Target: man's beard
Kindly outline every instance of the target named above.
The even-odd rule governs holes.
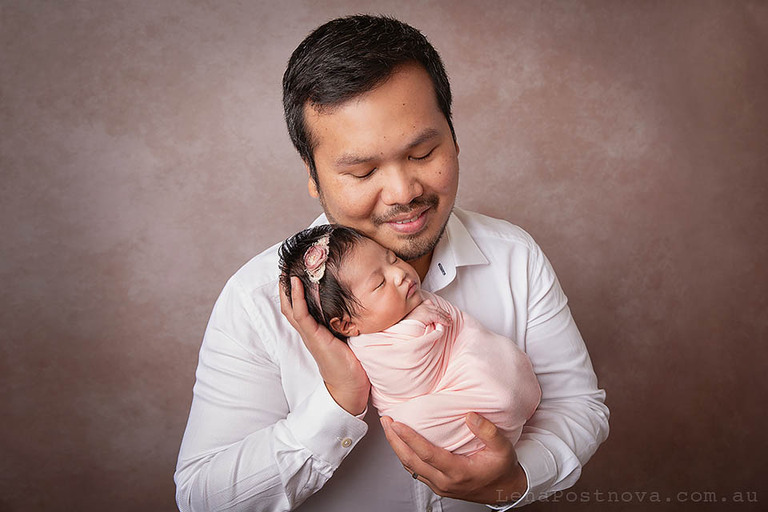
[[[443,234],[447,225],[448,219],[447,217],[437,234],[429,239],[424,239],[421,233],[406,236],[401,239],[407,242],[405,246],[391,248],[398,257],[406,261],[412,261],[428,254],[433,251]],[[424,207],[426,206],[436,211],[439,204],[439,200],[438,196],[434,194],[426,197],[422,196],[416,198],[407,205],[397,205],[390,210],[386,215],[372,218],[373,223],[377,227],[387,223],[392,219],[396,217]],[[325,204],[322,192],[320,190],[319,197],[321,205],[326,214],[326,216],[331,223],[338,223],[329,212]]]
[[[447,218],[446,221],[443,225],[440,230],[433,238],[427,239],[418,239],[418,235],[412,235],[406,238],[411,242],[407,246],[398,248],[393,252],[400,258],[405,261],[413,261],[432,252],[442,236],[445,230],[447,223]]]
[[[443,233],[445,226],[444,224],[434,237],[427,239],[423,239],[424,234],[418,233],[403,237],[407,245],[400,247],[392,248],[399,258],[408,261],[417,259],[429,253],[433,250]],[[372,222],[378,227],[383,225],[395,218],[426,207],[436,211],[439,204],[439,200],[438,196],[433,194],[429,196],[419,196],[406,205],[404,204],[394,206],[383,216],[373,217]]]

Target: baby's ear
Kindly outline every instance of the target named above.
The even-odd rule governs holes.
[[[359,335],[359,330],[354,322],[350,319],[346,317],[342,319],[335,317],[330,320],[329,323],[333,330],[342,335],[346,337],[355,336]]]

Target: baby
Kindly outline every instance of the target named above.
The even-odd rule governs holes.
[[[413,428],[431,442],[457,454],[470,455],[484,446],[467,427],[464,418],[469,411],[477,412],[495,424],[514,443],[519,437],[524,423],[535,411],[542,394],[528,357],[509,339],[493,333],[440,297],[421,290],[419,277],[412,267],[389,250],[354,230],[336,225],[322,225],[304,230],[285,241],[280,249],[281,284],[290,297],[290,277],[295,276],[302,280],[309,314],[349,345],[370,378],[373,404],[379,412]]]

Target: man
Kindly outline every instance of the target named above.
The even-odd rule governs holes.
[[[574,484],[583,466],[608,434],[608,413],[586,350],[550,264],[527,233],[508,223],[454,208],[458,182],[458,146],[451,121],[449,84],[438,54],[418,31],[398,21],[381,17],[357,16],[330,21],[308,36],[294,52],[284,76],[284,106],[290,134],[308,170],[310,195],[319,199],[326,214],[314,222],[330,221],[357,228],[413,264],[426,289],[443,296],[496,332],[510,337],[528,354],[541,385],[542,400],[515,447],[488,421],[468,410],[467,425],[487,447],[470,457],[456,456],[431,444],[406,426],[367,412],[370,384],[350,349],[308,316],[300,283],[293,282],[292,304],[278,288],[276,245],[250,261],[229,280],[214,308],[201,349],[194,398],[176,470],[177,500],[181,511],[216,510],[349,510],[487,510],[486,505],[502,509],[531,501]]]

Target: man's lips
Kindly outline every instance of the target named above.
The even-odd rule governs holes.
[[[427,214],[430,209],[430,206],[407,213],[409,214],[400,215],[385,222],[390,228],[400,233],[409,234],[419,232],[426,224]]]
[[[390,223],[404,223],[410,221],[412,221],[417,218],[427,210],[431,207],[429,205],[425,205],[418,208],[413,208],[412,210],[393,216],[390,218],[385,220],[385,222]]]

